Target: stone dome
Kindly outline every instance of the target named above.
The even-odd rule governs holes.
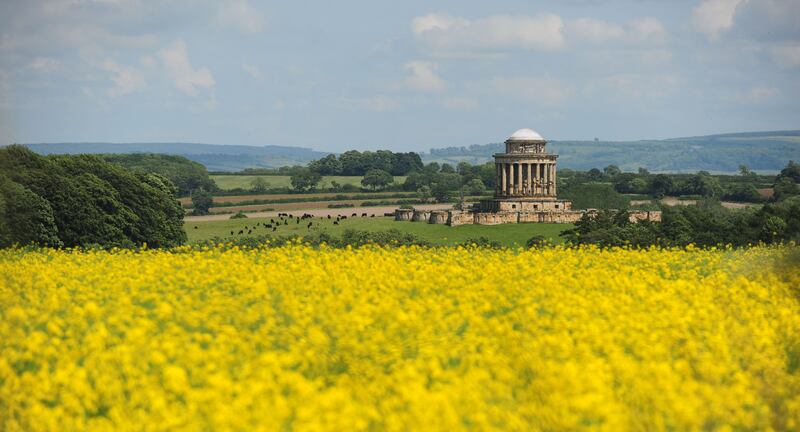
[[[543,137],[540,134],[533,130],[528,128],[524,128],[518,130],[511,135],[506,141],[545,141]]]

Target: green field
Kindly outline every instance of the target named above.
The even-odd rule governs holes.
[[[223,190],[229,190],[238,188],[247,189],[251,189],[253,180],[260,177],[266,180],[270,187],[274,188],[283,187],[291,187],[290,176],[244,175],[210,175],[211,179],[215,181],[218,187]],[[324,176],[318,187],[324,189],[331,187],[331,182],[334,181],[341,185],[348,184],[361,187],[361,176]],[[394,176],[394,182],[402,184],[405,180],[405,176]]]
[[[466,225],[455,227],[417,222],[398,222],[389,217],[364,218],[359,217],[341,221],[339,225],[333,225],[332,220],[315,218],[312,229],[307,229],[308,219],[297,224],[291,221],[289,225],[282,225],[274,232],[261,226],[254,230],[253,234],[267,234],[281,236],[296,234],[302,235],[319,230],[323,230],[331,235],[338,236],[347,228],[371,231],[380,231],[396,228],[412,234],[435,245],[450,245],[462,242],[469,238],[475,238],[483,236],[507,246],[524,245],[527,240],[535,235],[541,235],[550,239],[557,244],[563,241],[557,234],[574,226],[570,224],[544,224],[540,223],[492,225]],[[226,238],[241,237],[237,235],[231,236],[230,231],[237,233],[245,226],[251,227],[257,222],[270,221],[259,217],[258,219],[241,219],[201,222],[194,221],[185,223],[185,227],[190,243],[210,239],[214,237]]]

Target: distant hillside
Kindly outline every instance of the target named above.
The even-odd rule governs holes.
[[[789,160],[800,160],[800,130],[786,131],[736,133],[660,140],[626,141],[550,141],[547,151],[559,154],[559,166],[563,168],[581,169],[602,168],[613,163],[625,171],[634,171],[641,166],[655,172],[694,172],[702,170],[718,173],[736,172],[741,163],[756,171],[774,172],[783,168]],[[435,149],[421,155],[424,161],[455,164],[464,161],[474,164],[492,161],[492,154],[504,151],[502,143]]]
[[[157,153],[178,155],[205,165],[209,171],[238,171],[245,168],[277,168],[283,166],[304,165],[312,160],[321,158],[330,153],[305,148],[282,146],[259,146],[225,145],[190,143],[44,143],[40,144],[24,144],[39,154],[66,154],[89,153],[95,154],[102,153],[108,154],[129,153]]]

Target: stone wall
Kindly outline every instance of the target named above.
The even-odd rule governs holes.
[[[468,224],[493,225],[515,223],[575,223],[586,213],[592,213],[598,211],[594,209],[583,210],[549,211],[508,211],[490,212],[463,210],[438,210],[434,211],[399,209],[395,212],[395,221],[405,221],[426,222],[432,224],[446,224],[452,226],[456,226]],[[629,217],[630,221],[634,223],[645,220],[656,222],[661,222],[661,211],[631,211]]]
[[[454,210],[448,212],[448,218],[447,225],[454,226],[469,224],[474,224],[474,216],[477,212],[469,211]]]
[[[395,221],[410,221],[412,220],[413,210],[409,209],[397,209],[395,212],[394,217],[395,215]]]
[[[430,218],[431,211],[419,210],[414,210],[412,216],[411,220],[415,222],[427,222]]]
[[[482,201],[480,205],[480,211],[485,212],[533,212],[554,211],[558,212],[567,211],[572,209],[572,202],[567,200],[545,199],[539,199],[535,200],[529,199],[495,199]]]
[[[442,210],[438,210],[430,212],[430,216],[427,223],[434,224],[447,224],[449,219],[449,215],[450,211]]]

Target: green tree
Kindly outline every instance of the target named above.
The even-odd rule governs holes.
[[[210,177],[205,166],[181,156],[145,153],[134,153],[132,154],[106,154],[100,156],[105,160],[132,170],[147,173],[155,173],[163,176],[170,180],[177,188],[179,196],[189,196],[192,191],[200,188],[210,191],[217,191],[217,186]]]
[[[258,193],[265,193],[270,189],[270,184],[262,177],[256,177],[251,183],[251,191]]]
[[[612,164],[605,167],[603,171],[605,175],[612,178],[622,173],[622,172],[618,166]]]
[[[791,177],[785,176],[779,176],[773,186],[773,200],[777,201],[781,201],[793,196],[800,194],[800,189],[795,181]]]
[[[209,192],[202,190],[197,190],[192,193],[191,199],[194,207],[193,214],[196,215],[205,215],[209,214],[209,210],[213,204],[213,196]]]
[[[792,179],[796,183],[800,183],[800,164],[790,160],[786,167],[782,169],[779,176],[782,177],[787,177]]]
[[[59,241],[66,247],[97,245],[105,247],[119,246],[125,247],[147,243],[154,247],[166,247],[185,243],[186,235],[182,228],[183,210],[176,198],[177,190],[172,182],[159,174],[127,169],[119,165],[107,162],[102,157],[93,155],[64,155],[43,157],[22,146],[11,146],[0,149],[0,172],[7,173],[8,178],[44,200],[49,205]],[[32,196],[24,194],[18,197],[35,209],[46,208],[43,203]],[[23,224],[15,223],[11,231],[26,229]],[[50,219],[45,215],[41,220]]]
[[[648,187],[650,195],[656,198],[660,198],[671,193],[675,188],[673,180],[668,176],[664,174],[659,174],[652,177],[649,183]]]
[[[432,197],[432,192],[430,186],[426,185],[422,185],[416,190],[416,194],[419,198],[423,199],[427,199]]]
[[[591,168],[587,173],[588,179],[591,181],[603,181],[605,178],[604,174],[600,170],[596,168]]]
[[[459,192],[461,185],[461,179],[459,175],[454,173],[440,173],[435,178],[431,186],[431,192],[434,198],[439,202],[443,202],[452,201]]]
[[[483,182],[479,179],[476,178],[469,181],[464,187],[467,194],[475,196],[479,196],[484,195],[487,191],[485,186]]]
[[[443,163],[441,166],[440,171],[442,173],[446,173],[448,174],[455,173],[455,169],[451,165],[447,163]]]
[[[290,178],[290,181],[294,189],[299,192],[305,192],[314,190],[322,179],[322,175],[307,168],[304,168],[294,173]]]
[[[4,177],[0,176],[0,247],[7,247],[14,244],[23,245],[33,244],[42,246],[61,247],[64,243],[59,239],[52,209],[47,201],[23,186]]]
[[[751,176],[756,174],[750,170],[746,165],[740,163],[739,167],[739,171],[740,175],[745,176]]]
[[[688,183],[687,187],[690,194],[696,194],[705,197],[713,197],[717,198],[722,196],[723,190],[718,180],[709,174],[701,172],[691,177]]]
[[[337,159],[336,155],[330,154],[321,159],[313,161],[309,163],[308,168],[322,175],[340,175],[342,172],[342,163]]]
[[[367,171],[361,181],[362,186],[372,188],[373,190],[378,189],[382,189],[388,186],[393,183],[393,177],[390,173],[383,170],[377,169],[372,169]]]

